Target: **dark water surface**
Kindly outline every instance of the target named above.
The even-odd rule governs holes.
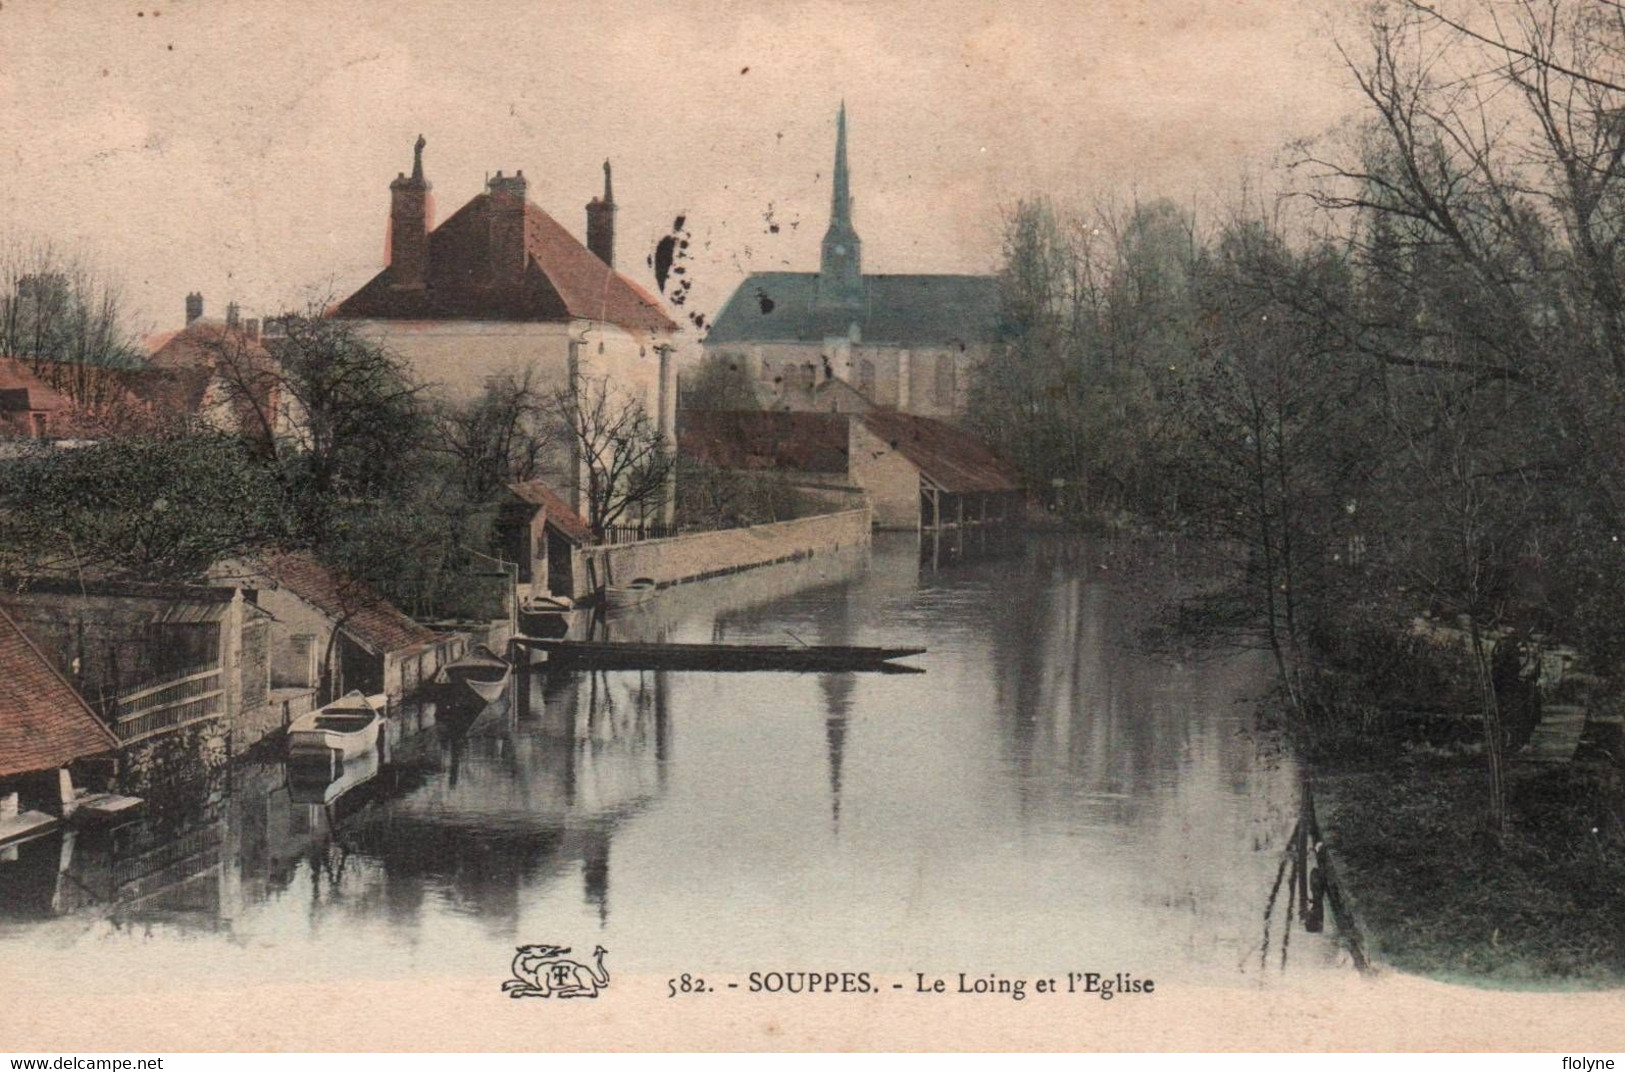
[[[1304,933],[1279,872],[1300,807],[1295,763],[1255,733],[1248,699],[1262,689],[1268,668],[1252,657],[1183,661],[1140,653],[1134,642],[1154,592],[1175,583],[1169,564],[1129,566],[1106,545],[1033,539],[1022,547],[931,562],[911,538],[878,540],[871,554],[810,561],[678,589],[608,627],[613,637],[925,646],[920,674],[534,673],[514,679],[523,693],[458,727],[409,707],[394,726],[383,762],[353,762],[335,786],[271,760],[238,764],[198,791],[121,830],[44,837],[0,861],[0,957],[26,957],[39,973],[116,972],[122,986],[178,986],[221,981],[490,974],[496,986],[520,942],[608,948],[611,970],[668,974],[812,969],[1029,975],[1095,970],[1177,981],[1298,980],[1306,973],[1350,970],[1329,918],[1323,934]]]

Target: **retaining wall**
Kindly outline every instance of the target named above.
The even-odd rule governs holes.
[[[865,546],[870,542],[871,512],[865,507],[817,516],[742,528],[689,534],[629,544],[582,548],[575,575],[576,599],[594,594],[604,585],[625,584],[639,578],[651,578],[661,587],[719,576],[766,565],[800,559],[846,547]]]

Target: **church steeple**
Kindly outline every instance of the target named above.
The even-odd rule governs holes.
[[[848,170],[846,140],[846,114],[843,100],[838,116],[835,162],[832,179],[832,202],[830,222],[823,240],[818,295],[820,305],[861,305],[864,299],[861,269],[861,242],[852,224],[851,211],[852,202]]]

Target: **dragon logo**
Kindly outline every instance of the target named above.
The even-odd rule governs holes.
[[[584,964],[564,957],[571,952],[571,948],[539,944],[518,946],[511,967],[512,978],[502,983],[502,990],[512,998],[538,997],[545,998],[596,998],[601,990],[609,986],[610,976],[604,965],[604,958],[607,952],[601,945],[594,948],[592,964]]]

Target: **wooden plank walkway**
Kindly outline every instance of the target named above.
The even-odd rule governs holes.
[[[9,847],[50,832],[60,825],[60,818],[36,810],[28,810],[12,816],[0,818],[0,846]]]

